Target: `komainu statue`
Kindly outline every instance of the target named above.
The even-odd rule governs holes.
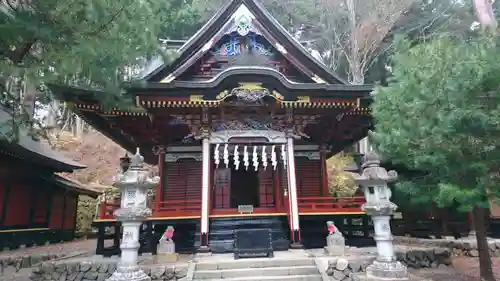
[[[328,234],[326,238],[326,242],[327,246],[325,246],[324,251],[325,249],[325,254],[332,256],[343,256],[345,253],[345,239],[340,231],[331,220],[326,223],[328,231]]]

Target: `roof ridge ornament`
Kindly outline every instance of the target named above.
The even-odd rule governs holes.
[[[232,17],[233,23],[233,27],[228,30],[227,34],[231,33],[235,31],[241,36],[246,36],[251,32],[255,32],[256,34],[260,34],[256,28],[252,24],[255,17],[249,9],[242,3],[234,13]]]

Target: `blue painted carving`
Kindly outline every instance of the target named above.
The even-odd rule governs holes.
[[[236,33],[230,34],[228,40],[213,48],[212,53],[213,55],[226,56],[236,56],[251,53],[255,55],[272,56],[275,54],[262,43],[258,42],[256,33],[252,32],[245,36],[240,36]]]

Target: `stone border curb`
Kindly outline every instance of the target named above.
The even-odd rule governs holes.
[[[30,280],[35,281],[52,281],[56,280],[61,281],[71,281],[94,280],[103,281],[110,277],[116,269],[117,261],[112,261],[100,260],[101,261],[61,262],[43,262],[34,268],[30,277]],[[139,266],[153,280],[166,280],[170,281],[183,280],[187,280],[187,276],[188,270],[187,266],[173,266],[154,265],[150,266]]]
[[[407,267],[416,269],[427,268],[435,268],[448,266],[452,265],[451,252],[449,249],[443,248],[421,249],[411,248],[409,249],[396,249],[396,256],[399,261],[407,266]],[[332,257],[328,264],[326,273],[331,279],[329,280],[342,281],[354,281],[358,280],[358,275],[364,273],[366,269],[373,261],[375,257],[354,259],[350,257]]]
[[[474,238],[454,240],[440,239],[425,239],[409,237],[402,237],[394,237],[394,244],[403,244],[419,246],[424,247],[437,247],[450,249],[455,256],[463,256],[478,257],[479,255],[477,248],[477,243]],[[488,244],[490,256],[495,257],[500,257],[500,239],[489,239]]]

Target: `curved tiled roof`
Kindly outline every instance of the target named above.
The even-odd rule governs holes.
[[[0,147],[11,151],[15,154],[24,154],[25,158],[38,164],[51,167],[54,171],[67,172],[71,172],[74,170],[86,168],[86,166],[67,158],[51,148],[47,143],[35,140],[24,131],[19,132],[19,138],[17,142],[10,142],[6,140],[0,140]],[[6,135],[9,129],[5,126],[1,124],[11,120],[12,116],[8,109],[0,108],[0,130],[0,134]]]

